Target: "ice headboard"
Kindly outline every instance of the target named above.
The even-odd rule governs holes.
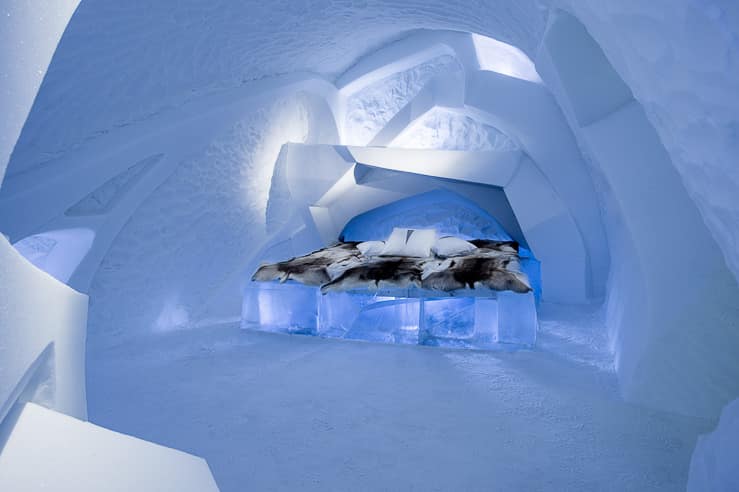
[[[351,219],[343,229],[340,240],[348,241],[385,240],[395,227],[422,229],[435,228],[440,236],[449,235],[469,239],[476,238],[509,241],[511,237],[494,217],[473,202],[455,193],[445,190],[434,190],[390,203],[368,211]]]

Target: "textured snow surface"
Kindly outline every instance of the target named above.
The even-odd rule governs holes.
[[[722,250],[735,276],[739,276],[739,151],[739,5],[735,0],[656,0],[646,2],[642,0],[562,0],[586,26],[591,34],[600,44],[610,61],[641,103],[682,177],[687,190],[698,206],[708,226]]]
[[[416,28],[454,29],[483,34],[511,44],[531,55],[545,26],[546,12],[540,9],[536,0],[516,0],[461,2],[374,0],[278,0],[270,1],[194,0],[148,3],[103,0],[92,2],[82,2],[62,40],[17,147],[15,162],[11,164],[10,173],[17,172],[47,160],[96,136],[142,119],[169,106],[177,105],[197,95],[236,86],[247,80],[300,71],[338,75],[348,68],[361,56]]]
[[[739,469],[737,465],[739,458],[739,398],[727,405],[722,412],[717,428],[712,432],[699,438],[691,460],[688,487],[688,492],[704,492],[709,491],[726,492],[739,490]]]
[[[90,290],[90,341],[96,341],[122,333],[133,318],[145,331],[177,329],[188,324],[194,311],[205,304],[220,286],[254,252],[265,235],[265,210],[273,166],[282,144],[287,141],[303,142],[308,135],[309,115],[302,96],[293,96],[255,108],[200,154],[180,164],[173,175],[145,200],[121,231],[102,263]]]
[[[410,69],[395,74],[373,83],[351,95],[348,99],[345,126],[345,143],[349,145],[367,145],[380,130],[436,76],[445,73],[462,72],[462,67],[453,56],[444,55],[429,60]]]
[[[164,154],[157,154],[148,157],[136,163],[123,172],[115,176],[90,193],[66,211],[64,215],[71,216],[99,215],[109,212],[111,209],[122,197],[142,176],[147,170],[161,160]]]
[[[480,122],[469,116],[448,109],[436,107],[415,121],[397,137],[393,141],[389,146],[404,148],[451,150],[486,151],[491,150],[505,151],[518,149],[519,145],[510,138],[495,128]]]
[[[92,247],[95,236],[94,231],[86,228],[67,229],[47,231],[27,237],[13,244],[15,248],[20,254],[37,267],[64,283],[68,281],[77,267]]]
[[[352,490],[489,491],[540,490],[565,491],[673,491],[685,488],[690,455],[697,435],[711,428],[708,422],[648,410],[620,401],[613,372],[597,368],[609,368],[609,356],[585,332],[597,326],[598,311],[575,312],[544,305],[542,323],[543,351],[498,353],[386,345],[238,331],[234,325],[171,333],[88,354],[88,398],[92,422],[206,457],[223,492],[250,490]]]

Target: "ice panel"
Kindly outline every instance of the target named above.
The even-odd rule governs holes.
[[[376,296],[372,294],[362,294],[342,292],[335,292],[328,294],[319,296],[319,305],[318,314],[319,318],[318,327],[318,335],[328,337],[343,338],[352,327],[356,318],[359,316],[363,308],[376,300]]]
[[[428,299],[424,301],[424,312],[423,325],[425,335],[438,338],[468,339],[475,335],[475,319],[474,298],[459,298]]]
[[[491,347],[497,340],[497,336],[499,321],[499,317],[498,313],[499,309],[497,295],[496,298],[475,298],[475,303],[474,307],[475,313],[475,343],[478,348],[482,348]]]
[[[264,283],[246,287],[242,311],[242,328],[269,331],[305,334],[317,334],[318,308],[317,297],[319,296],[318,289],[314,287],[290,283],[280,284]]]
[[[536,333],[538,324],[535,299],[533,292],[521,294],[506,291],[498,293],[498,327],[497,342],[501,343],[533,346],[536,339]]]
[[[366,306],[355,320],[350,330],[346,333],[345,338],[389,343],[412,344],[418,344],[418,333],[420,310],[420,300],[411,298],[399,298],[378,301]]]
[[[491,348],[495,344],[497,332],[497,302],[496,298],[469,297],[451,298],[425,299],[422,317],[423,321],[418,342],[424,345],[466,348]]]

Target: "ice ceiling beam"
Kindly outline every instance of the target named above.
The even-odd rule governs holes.
[[[478,183],[501,187],[507,185],[518,167],[523,154],[519,151],[460,152],[456,151],[402,149],[350,146],[346,148],[351,154],[356,162],[385,169],[417,174]]]

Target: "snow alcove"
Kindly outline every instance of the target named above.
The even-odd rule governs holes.
[[[60,0],[40,8],[31,0],[0,3],[0,490],[193,490],[357,490],[724,491],[738,488],[739,306],[739,179],[736,162],[739,145],[739,11],[730,0],[634,0],[344,1],[321,0],[138,2]]]
[[[291,276],[280,278],[280,283],[248,283],[244,291],[241,328],[380,342],[468,348],[500,348],[533,347],[537,329],[536,302],[541,297],[540,264],[525,246],[517,243],[494,217],[470,200],[448,190],[436,189],[377,207],[352,218],[337,237],[342,244],[357,244],[357,259],[335,261],[326,268],[333,280],[356,270],[361,278],[346,289],[328,291],[313,285],[300,285],[301,278],[297,269]],[[469,272],[454,268],[454,262],[469,262],[470,268],[478,269],[487,264],[476,246],[468,241],[476,239],[511,244],[517,270],[531,287],[525,292],[491,289],[482,274],[476,283],[467,279]],[[431,233],[428,251],[420,256],[393,256],[399,253],[384,251],[398,229]],[[449,291],[428,285],[429,278],[451,270],[464,282]],[[514,224],[519,237],[521,232],[503,195],[491,203]],[[417,278],[410,282],[403,282],[400,277],[409,273],[406,267],[420,265]],[[380,266],[389,268],[387,275],[364,279]],[[502,190],[491,188],[486,194],[502,194]]]

